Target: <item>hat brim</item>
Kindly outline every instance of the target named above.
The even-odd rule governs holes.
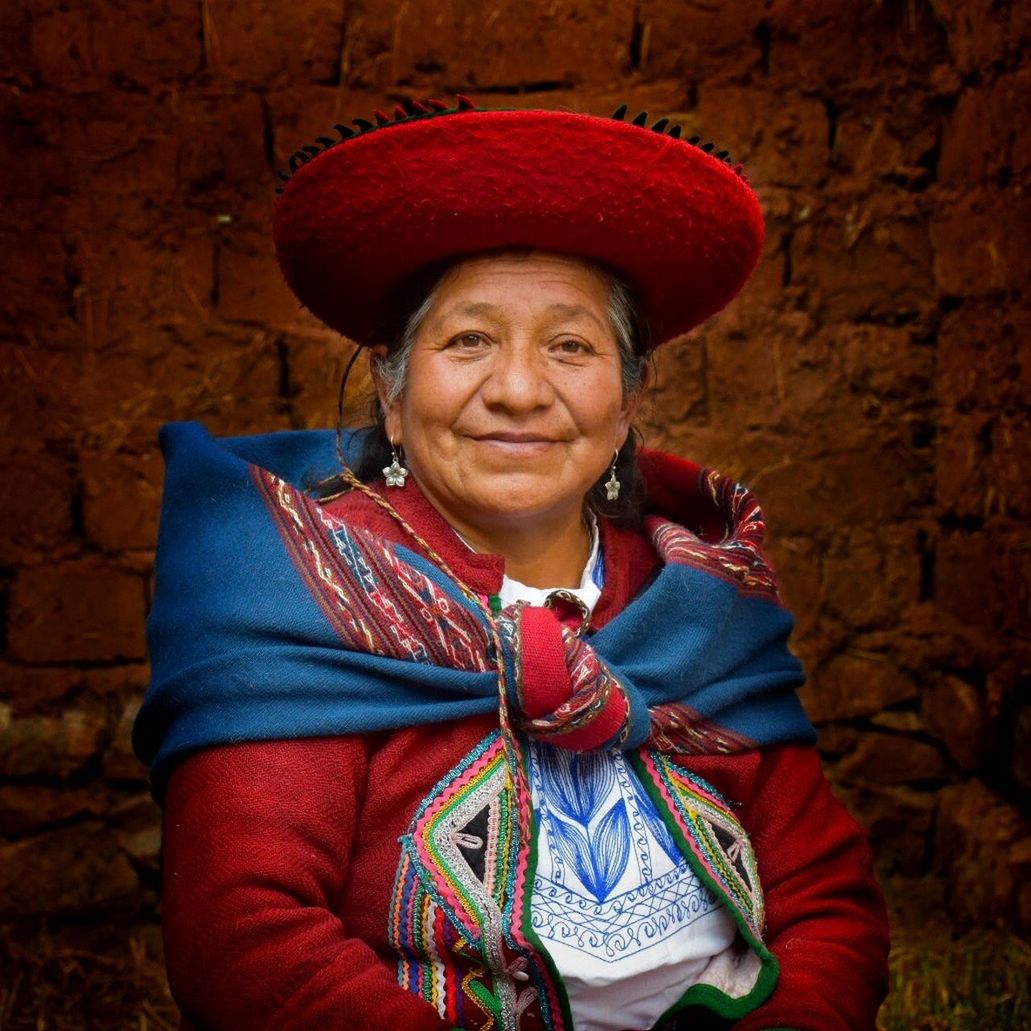
[[[397,286],[424,267],[448,259],[509,247],[525,247],[585,258],[617,269],[638,288],[654,346],[682,334],[723,308],[741,289],[758,263],[765,232],[758,200],[746,181],[729,165],[687,141],[618,120],[567,112],[475,109],[402,122],[359,135],[322,152],[298,169],[277,202],[274,218],[274,245],[285,279],[303,305],[326,324],[359,344],[380,344],[386,306]]]

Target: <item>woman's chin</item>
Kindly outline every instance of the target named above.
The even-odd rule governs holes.
[[[587,487],[577,482],[566,490],[553,473],[509,470],[502,474],[486,477],[476,490],[470,492],[460,500],[465,516],[471,522],[481,521],[485,524],[495,525],[506,522],[516,525],[537,518],[551,521],[568,513],[575,513],[578,519]]]

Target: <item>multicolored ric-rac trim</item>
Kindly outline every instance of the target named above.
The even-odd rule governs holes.
[[[415,815],[410,832],[402,838],[402,855],[392,899],[389,938],[399,955],[398,983],[423,997],[443,1017],[461,1026],[475,1012],[474,1027],[518,1028],[521,1014],[532,1006],[546,1028],[562,1031],[567,1026],[561,1015],[560,996],[542,955],[528,943],[520,930],[524,914],[518,911],[527,893],[513,889],[526,881],[530,849],[519,846],[521,837],[506,745],[499,731],[488,736],[461,764],[436,785]]]
[[[391,907],[389,938],[399,956],[398,983],[425,999],[441,1017],[459,1026],[515,1031],[532,1012],[532,1026],[561,1031],[571,1028],[567,1002],[541,943],[528,933],[530,886],[536,864],[535,844],[519,831],[529,814],[516,812],[525,794],[515,789],[509,741],[495,731],[433,788],[416,813],[409,833],[402,838],[402,852]],[[755,970],[770,965],[762,940],[763,902],[754,855],[746,833],[716,790],[662,754],[642,750],[628,755],[643,788],[651,795],[696,873],[728,906],[746,941],[756,953]],[[732,1007],[746,1000],[729,1000],[711,986],[700,989]]]
[[[645,786],[660,805],[660,810],[671,815],[675,826],[697,860],[696,870],[711,887],[726,898],[751,943],[760,943],[764,922],[764,905],[755,857],[746,831],[730,811],[729,803],[708,783],[685,770],[669,757],[660,753],[641,750],[632,759]]]

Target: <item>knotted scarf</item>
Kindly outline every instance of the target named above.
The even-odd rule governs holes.
[[[693,486],[710,506],[705,528],[690,529],[655,515],[646,518],[646,531],[663,563],[657,575],[626,608],[599,631],[578,636],[546,609],[515,606],[496,615],[418,549],[389,541],[340,520],[301,489],[307,477],[334,466],[335,438],[331,432],[301,431],[216,440],[197,423],[176,423],[162,430],[166,478],[158,545],[155,597],[148,623],[153,678],[134,730],[134,746],[150,770],[158,795],[173,762],[194,749],[235,742],[365,733],[439,722],[510,708],[516,728],[564,748],[650,747],[669,752],[730,752],[778,742],[815,740],[794,690],[804,681],[799,664],[786,647],[793,620],[778,600],[775,579],[760,550],[764,529],[760,508],[745,489],[709,470],[698,469]],[[679,485],[659,484],[657,494],[674,494]]]

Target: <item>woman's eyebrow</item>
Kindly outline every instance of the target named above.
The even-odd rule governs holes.
[[[446,314],[471,315],[475,316],[484,315],[491,315],[495,313],[499,310],[497,306],[487,302],[467,302],[451,310]]]
[[[569,304],[561,302],[555,302],[547,306],[546,310],[555,313],[568,319],[572,319],[585,316],[603,328],[607,328],[606,323],[599,319],[597,315],[588,308],[582,305],[576,304]]]
[[[435,322],[440,325],[455,317],[497,317],[502,310],[500,306],[484,301],[482,302],[466,302],[443,312]],[[607,328],[606,324],[601,320],[588,308],[582,305],[559,302],[553,302],[544,309],[547,313],[555,315],[564,320],[570,321],[577,318],[586,317],[602,328]]]
[[[469,317],[489,317],[496,316],[499,311],[498,307],[487,302],[467,302],[445,310],[431,322],[433,326],[438,327],[445,325],[454,318]]]

